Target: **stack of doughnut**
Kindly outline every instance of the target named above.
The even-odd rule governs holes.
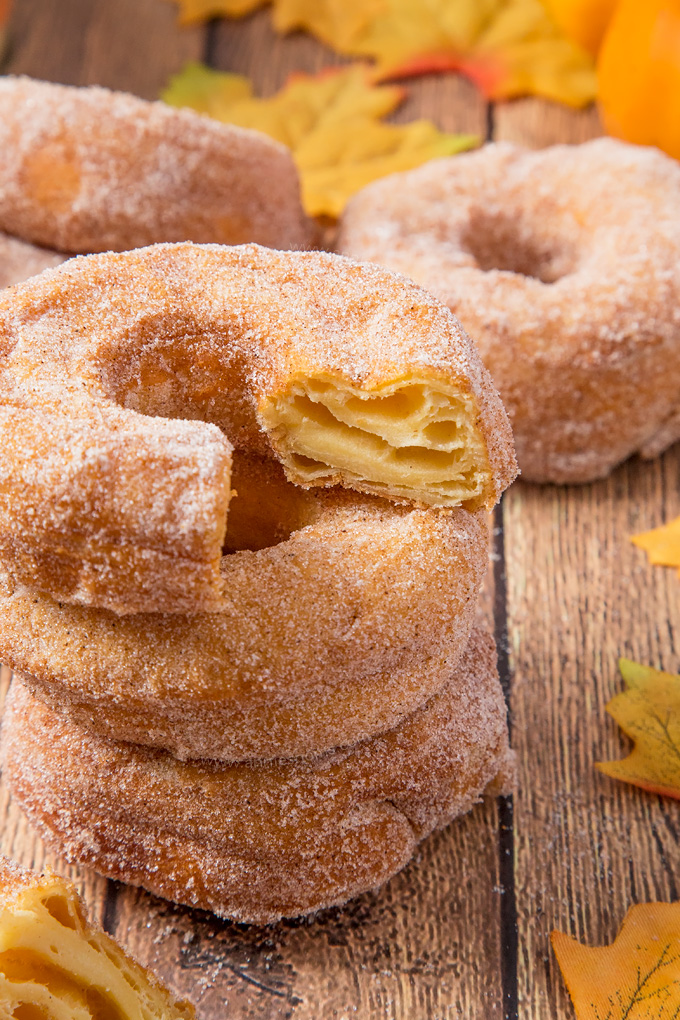
[[[535,153],[504,143],[488,145],[476,152],[442,160],[374,182],[350,202],[341,225],[337,250],[353,257],[374,261],[410,277],[442,300],[471,333],[509,411],[523,479],[539,482],[583,482],[603,477],[632,453],[654,457],[680,438],[680,165],[657,150],[603,138],[577,146],[558,145]]]
[[[0,293],[0,659],[16,671],[3,725],[2,762],[6,783],[39,831],[63,856],[166,897],[245,922],[264,923],[315,911],[380,885],[407,863],[421,839],[511,782],[513,766],[493,642],[477,619],[477,601],[487,562],[487,513],[517,472],[508,418],[472,343],[447,308],[417,286],[387,271],[330,254],[182,243],[77,257]]]
[[[0,288],[14,284],[75,254],[124,250],[160,242],[189,241],[233,245],[249,241],[280,249],[308,249],[314,233],[301,205],[298,173],[288,149],[259,133],[220,123],[187,109],[180,110],[98,87],[75,88],[20,77],[0,76]]]

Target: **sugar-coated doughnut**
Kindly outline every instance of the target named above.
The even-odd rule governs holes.
[[[341,228],[337,249],[356,258],[372,260],[411,277],[449,306],[475,341],[510,414],[523,478],[534,481],[583,482],[606,475],[615,465],[637,451],[652,457],[680,438],[680,166],[658,150],[634,146],[606,138],[575,146],[561,145],[532,153],[503,142],[374,182],[349,203]]]
[[[19,682],[12,685],[3,732],[3,775],[17,801],[49,844],[70,860],[86,864],[111,877],[142,886],[159,895],[245,922],[266,923],[336,904],[380,884],[405,865],[423,837],[472,807],[489,787],[497,793],[512,777],[512,756],[508,749],[504,701],[495,669],[495,650],[492,640],[476,629],[461,666],[450,673],[440,693],[395,729],[352,748],[333,751],[320,758],[224,765],[179,762],[167,754],[96,737],[40,703]]]
[[[101,606],[118,612],[222,610],[229,602],[220,568],[229,500],[232,445],[250,455],[280,459],[290,480],[304,486],[339,484],[403,501],[473,509],[492,505],[516,472],[511,433],[502,404],[468,337],[447,309],[415,285],[380,268],[317,252],[277,252],[251,245],[234,248],[181,244],[77,258],[0,294],[0,562],[14,580],[68,602]]]
[[[188,1002],[177,1000],[145,969],[128,956],[107,934],[88,922],[82,903],[73,884],[49,872],[41,877],[0,856],[0,1015],[7,1020],[171,1020],[195,1020],[195,1011]]]
[[[78,88],[9,76],[0,78],[0,229],[27,241],[72,253],[124,250],[159,242],[184,241],[235,244],[251,241],[275,248],[309,248],[310,226],[301,206],[298,174],[289,151],[265,135],[218,122],[187,109],[176,109],[98,87]]]
[[[341,490],[304,490],[287,482],[275,462],[237,461],[233,478],[236,490],[225,543],[240,550],[222,559],[225,606],[219,614],[133,614],[122,618],[104,610],[58,604],[48,597],[18,589],[0,574],[0,660],[22,674],[35,694],[79,723],[105,736],[164,748],[181,757],[207,757],[226,761],[314,754],[389,730],[433,695],[444,680],[443,661],[455,662],[466,646],[487,561],[487,527],[485,511],[445,510],[436,512],[400,506]]]
[[[0,289],[10,286],[38,273],[47,268],[55,267],[64,261],[67,256],[28,243],[0,232]]]

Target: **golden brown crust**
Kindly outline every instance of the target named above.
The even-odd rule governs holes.
[[[340,490],[302,490],[286,482],[277,466],[237,461],[232,534],[241,548],[221,561],[226,603],[221,612],[191,615],[138,614],[119,617],[108,611],[64,605],[16,587],[0,575],[0,660],[23,675],[35,694],[82,724],[106,736],[165,748],[180,756],[235,760],[313,754],[357,741],[394,726],[434,694],[443,681],[442,661],[455,662],[465,649],[487,560],[487,528],[485,512],[410,509]],[[269,544],[269,532],[283,522],[295,529]],[[258,503],[270,504],[271,520],[251,517]]]
[[[680,357],[678,225],[680,218],[680,171],[676,162],[657,151],[600,138],[580,146],[557,146],[533,153],[502,143],[375,182],[351,201],[343,220],[337,249],[356,258],[369,259],[406,274],[445,302],[470,332],[501,393],[512,422],[522,476],[532,481],[582,482],[606,475],[615,465],[638,450],[654,454],[680,437]]]
[[[504,702],[495,670],[495,650],[491,639],[477,629],[458,669],[447,671],[444,687],[430,702],[391,731],[349,749],[333,751],[319,758],[224,766],[181,763],[163,753],[110,742],[94,736],[46,708],[17,683],[11,693],[3,739],[3,771],[12,792],[42,834],[67,857],[167,897],[243,921],[263,923],[320,909],[380,884],[405,864],[422,838],[471,807],[500,774],[504,786],[513,780],[513,759],[508,749]]]
[[[68,257],[60,253],[36,246],[0,232],[0,289],[16,284],[48,268],[56,267]]]
[[[31,242],[69,252],[121,251],[158,242],[184,241],[235,244],[251,241],[275,248],[308,248],[312,232],[301,206],[298,175],[289,150],[261,134],[220,123],[186,109],[180,110],[98,87],[77,88],[9,76],[0,79],[0,229]]]
[[[148,611],[199,612],[223,609],[227,602],[219,572],[229,493],[230,446],[273,459],[283,439],[263,428],[260,410],[301,374],[328,375],[368,393],[388,381],[419,373],[456,387],[471,407],[469,423],[482,451],[477,469],[485,487],[473,505],[492,504],[516,472],[512,440],[504,410],[472,345],[448,311],[419,288],[383,270],[321,253],[282,253],[252,246],[233,248],[184,244],[76,258],[13,289],[0,299],[0,441],[5,455],[0,465],[0,561],[14,580],[72,603],[96,605],[122,613]]]

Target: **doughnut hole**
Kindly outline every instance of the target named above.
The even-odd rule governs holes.
[[[284,473],[277,463],[244,456],[236,451],[232,465],[232,493],[227,521],[227,529],[223,549],[225,555],[242,550],[258,550],[270,547],[285,541],[296,531],[312,522],[318,505],[318,499],[314,493],[294,485],[286,480]]]
[[[473,206],[460,239],[461,247],[474,258],[479,268],[485,272],[495,270],[509,272],[535,279],[545,284],[551,284],[573,272],[576,267],[576,255],[573,245],[554,231],[545,234],[545,225],[528,220],[520,211],[514,216],[509,216],[506,210],[497,208],[485,209]]]
[[[367,492],[415,501],[426,505],[457,506],[474,509],[481,505],[492,484],[485,443],[477,425],[479,413],[473,398],[446,383],[412,376],[371,391],[361,390],[330,376],[298,376],[284,393],[269,400],[261,412],[289,475],[303,485],[331,484],[340,481]]]

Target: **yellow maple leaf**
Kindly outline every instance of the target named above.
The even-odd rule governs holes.
[[[338,217],[350,196],[373,180],[390,173],[413,168],[434,157],[450,155],[478,144],[476,136],[442,133],[429,121],[421,120],[402,125],[385,124],[381,119],[395,109],[403,99],[404,91],[394,86],[375,86],[369,81],[365,68],[358,65],[324,72],[317,75],[294,75],[276,95],[264,99],[254,96],[251,83],[245,76],[214,71],[194,62],[171,81],[162,98],[171,105],[186,106],[225,122],[262,131],[290,148],[301,175],[303,202],[309,215]]]
[[[593,58],[564,35],[540,0],[408,0],[272,0],[274,26],[278,31],[307,30],[338,53],[375,61],[378,80],[442,70],[457,70],[471,77],[490,99],[510,98],[527,92],[581,107],[596,98],[596,80]],[[224,15],[238,17],[249,0],[215,0],[215,4]],[[178,0],[184,12],[204,0]],[[261,5],[261,0],[250,0],[249,10]]]
[[[647,552],[648,559],[651,564],[676,567],[680,568],[680,516],[669,523],[658,528],[633,536],[630,541]]]
[[[605,774],[640,787],[648,791],[680,799],[680,675],[670,674],[622,658],[619,665],[627,689],[608,702],[607,710],[623,730],[636,744],[627,758],[620,761],[597,763],[597,768]]]
[[[244,16],[267,4],[269,0],[177,0],[180,8],[180,23],[186,25],[202,22],[214,17],[225,16],[237,18]]]
[[[629,909],[614,943],[609,946],[595,947],[584,946],[568,935],[555,931],[551,933],[551,942],[575,1009],[577,1020],[674,1020],[680,1015],[680,903],[647,903],[634,906]]]

